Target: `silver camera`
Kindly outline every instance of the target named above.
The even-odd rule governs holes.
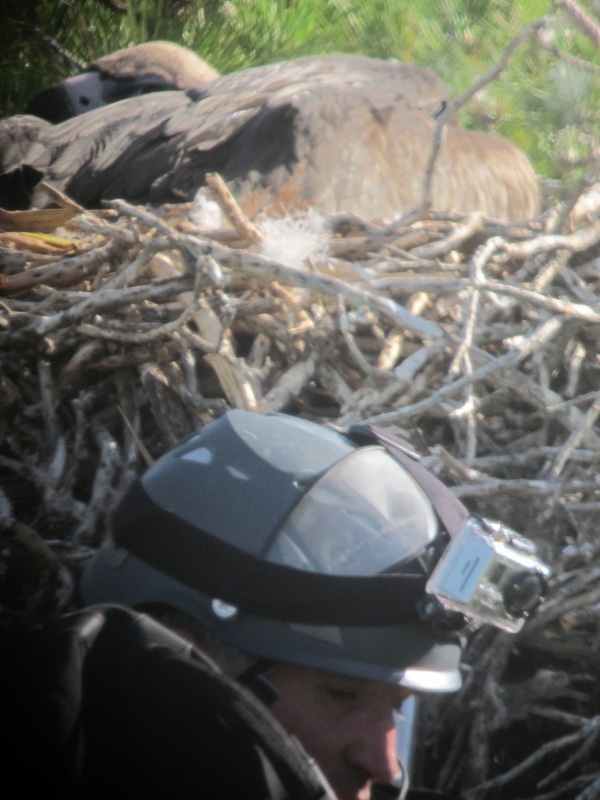
[[[534,544],[502,524],[471,516],[462,529],[451,541],[427,582],[426,591],[435,597],[446,611],[460,613],[479,623],[488,623],[515,634],[543,599],[550,574],[550,568],[536,557]]]

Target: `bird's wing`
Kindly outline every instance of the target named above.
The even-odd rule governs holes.
[[[447,92],[441,81],[429,70],[393,61],[388,62],[356,56],[309,57],[225,75],[197,91],[159,93],[119,102],[45,130],[22,160],[40,171],[83,204],[90,205],[115,196],[158,201],[188,198],[202,183],[205,171],[224,170],[229,178],[238,177],[243,164],[246,170],[270,171],[284,163],[296,163],[293,122],[305,106],[318,106],[326,117],[326,106],[334,97],[382,98],[388,103],[435,107],[443,102]]]

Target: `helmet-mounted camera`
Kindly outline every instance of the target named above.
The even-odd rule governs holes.
[[[462,614],[478,623],[488,623],[510,633],[516,633],[521,629],[526,619],[537,607],[544,597],[550,572],[549,567],[535,556],[532,543],[500,523],[472,515],[446,549],[426,584],[426,591],[435,598],[444,610]]]
[[[362,425],[351,427],[351,433],[364,439],[371,437],[380,443],[417,481],[425,491],[449,535],[447,545],[433,568],[425,587],[427,595],[419,604],[419,610],[423,618],[439,623],[444,617],[450,629],[460,620],[473,625],[490,624],[510,633],[516,633],[522,628],[526,620],[544,599],[550,575],[550,568],[536,556],[536,548],[532,542],[501,523],[470,514],[446,486],[418,464],[420,458],[401,442],[374,428]]]

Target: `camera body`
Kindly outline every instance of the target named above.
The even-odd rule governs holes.
[[[436,598],[444,610],[465,615],[476,623],[489,623],[510,633],[516,633],[521,629],[526,619],[537,607],[544,597],[551,571],[535,554],[535,547],[531,542],[502,524],[472,515],[457,535],[453,537],[436,566],[426,585],[427,592]]]

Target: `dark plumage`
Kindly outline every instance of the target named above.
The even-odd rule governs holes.
[[[392,218],[419,203],[437,115],[447,102],[447,90],[439,78],[428,69],[395,61],[382,61],[348,54],[303,58],[229,74],[191,90],[156,93],[116,103],[54,126],[41,126],[36,141],[25,148],[3,148],[15,120],[6,120],[0,134],[0,154],[5,172],[28,164],[84,205],[97,206],[102,200],[119,197],[136,202],[157,203],[191,199],[209,172],[216,171],[232,183],[240,196],[262,186],[277,192],[293,180],[295,205],[313,205],[325,213],[350,211],[369,219]],[[435,210],[483,211],[487,216],[507,221],[529,217],[540,211],[537,179],[524,153],[507,141],[488,134],[471,132],[447,125],[431,191]]]

